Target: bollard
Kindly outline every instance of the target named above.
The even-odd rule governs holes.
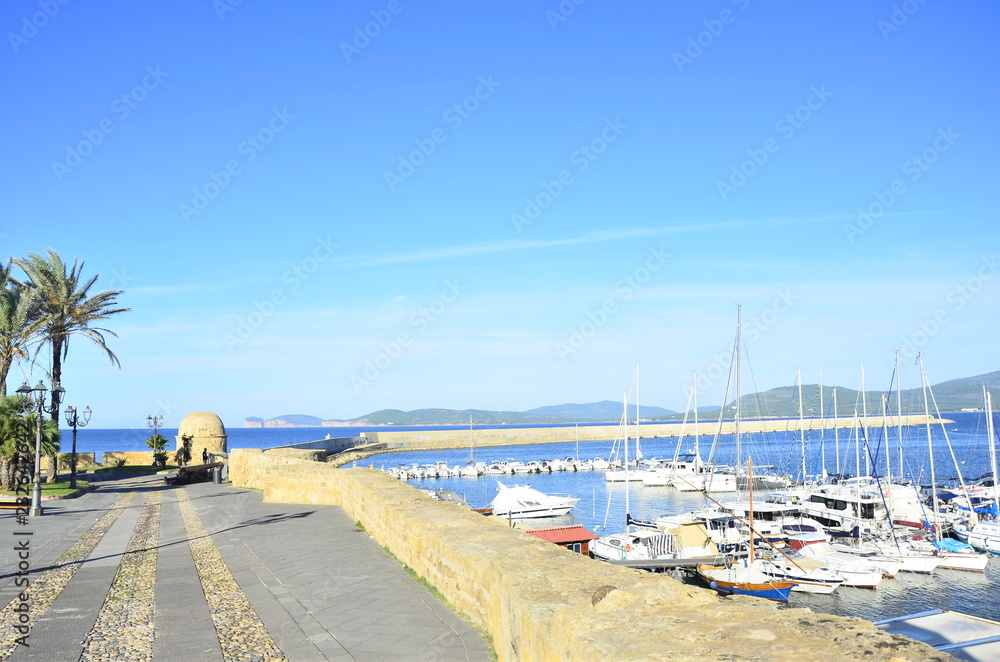
[[[212,468],[213,484],[221,484],[221,471],[219,467]]]

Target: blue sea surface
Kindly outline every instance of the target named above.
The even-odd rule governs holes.
[[[934,474],[939,483],[954,481],[960,471],[966,481],[989,472],[985,414],[980,411],[942,414],[955,423],[931,426],[930,434],[921,426],[892,429],[798,431],[796,419],[787,419],[788,431],[765,434],[745,434],[742,438],[742,456],[752,456],[755,466],[774,464],[799,479],[804,464],[806,474],[830,473],[877,473],[884,476],[887,447],[892,475],[899,476],[901,455],[904,476],[921,484],[930,484],[932,448]],[[1000,621],[1000,560],[992,559],[985,573],[939,570],[931,575],[900,573],[893,580],[884,580],[875,591],[843,587],[829,596],[793,593],[790,605],[807,607],[819,612],[877,620],[938,608],[951,609]],[[601,535],[623,530],[626,489],[623,483],[607,483],[602,472],[561,472],[500,477],[506,483],[528,484],[546,493],[570,494],[582,499],[570,515],[537,522],[541,526],[579,523]],[[591,458],[623,453],[620,439],[574,443],[474,447],[435,451],[408,451],[378,454],[353,465],[381,467],[443,462],[461,466],[473,460],[487,462],[509,459],[524,461],[572,457]],[[386,430],[378,427],[318,427],[310,428],[235,428],[227,430],[229,448],[267,448],[322,439],[327,435],[342,437]],[[630,513],[641,519],[698,510],[709,503],[698,493],[682,493],[668,487],[646,487],[634,482],[627,489]],[[143,451],[151,429],[82,429],[78,433],[79,452]],[[497,481],[494,477],[411,480],[411,484],[425,490],[453,490],[474,507],[486,507],[496,493]],[[697,442],[702,457],[727,465],[735,464],[735,441],[730,434],[716,438],[702,436]],[[693,449],[696,440],[690,437],[640,439],[643,457],[672,457],[679,446],[682,451]],[[469,426],[392,426],[398,430],[469,429]],[[70,451],[70,432],[63,430],[62,452]],[[165,428],[159,431],[173,443],[178,430]],[[634,457],[634,437],[629,452]]]
[[[806,431],[804,435],[794,428],[783,433],[744,435],[741,451],[754,457],[754,464],[771,464],[786,468],[796,477],[801,474],[803,435],[807,473],[819,473],[824,459],[827,473],[854,473],[859,464],[865,474],[866,462],[884,475],[887,444],[893,476],[899,475],[898,439],[902,439],[904,474],[921,484],[930,484],[930,448],[933,448],[935,477],[943,483],[954,479],[960,470],[966,481],[989,471],[989,457],[984,413],[944,413],[953,423],[931,426],[929,445],[926,426],[887,430],[873,429],[855,434],[853,430],[839,430],[839,449],[833,431]],[[546,493],[570,494],[582,499],[570,515],[536,521],[538,527],[580,523],[600,536],[624,530],[627,492],[629,513],[640,520],[698,510],[712,504],[698,493],[683,493],[669,487],[646,487],[639,483],[606,482],[604,472],[587,471],[472,478],[416,479],[407,482],[424,490],[452,490],[474,507],[487,507],[497,491],[497,479],[509,484],[527,484]],[[828,596],[793,592],[789,604],[832,614],[878,620],[934,609],[950,609],[1000,621],[1000,558],[993,557],[984,573],[941,569],[930,575],[903,573],[883,581],[875,591],[844,586]],[[470,461],[547,460],[572,456],[581,458],[608,457],[615,446],[614,440],[605,441],[498,447],[485,447],[435,451],[383,453],[353,464],[377,468],[442,462],[461,466]],[[679,440],[674,438],[640,440],[643,457],[672,457],[680,444],[681,451],[693,448],[694,438]],[[734,464],[736,444],[731,436],[720,436],[714,452],[719,463]],[[699,450],[706,459],[712,454],[712,438],[701,437]],[[731,495],[716,495],[722,501],[736,499]],[[865,453],[865,437],[870,451]]]

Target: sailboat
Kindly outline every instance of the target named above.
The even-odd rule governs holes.
[[[484,474],[486,468],[485,463],[476,464],[475,459],[475,452],[474,448],[475,436],[472,418],[470,414],[470,460],[467,465],[460,470],[460,476],[476,478]]]
[[[677,558],[676,535],[659,531],[653,524],[634,520],[630,514],[629,502],[630,474],[628,434],[628,396],[624,393],[621,425],[623,432],[624,446],[625,520],[625,532],[602,536],[590,543],[590,552],[594,558],[607,561],[640,561]],[[637,395],[636,414],[636,447],[639,440],[639,408]],[[636,382],[638,385],[638,364],[636,370]]]
[[[714,566],[700,563],[697,567],[698,575],[709,587],[721,593],[735,595],[746,595],[787,602],[790,592],[795,585],[794,581],[776,580],[762,570],[754,552],[753,513],[751,504],[750,520],[749,555],[728,566]],[[748,473],[752,486],[752,462],[748,460]]]
[[[957,531],[964,535],[965,541],[976,550],[1000,555],[1000,519],[978,521],[971,529],[961,530],[959,526],[955,527]],[[989,447],[991,470],[993,477],[994,497],[998,506],[1000,506],[1000,487],[997,483],[997,462],[995,444],[995,434],[992,407],[991,393],[984,386],[984,394],[986,403],[987,425],[987,432]]]

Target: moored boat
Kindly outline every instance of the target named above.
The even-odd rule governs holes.
[[[523,519],[529,518],[550,517],[568,514],[581,499],[564,495],[549,495],[525,485],[516,485],[508,486],[497,480],[499,493],[492,501],[490,505],[495,516]]]

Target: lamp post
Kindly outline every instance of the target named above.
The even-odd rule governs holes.
[[[153,437],[157,436],[157,430],[162,424],[164,420],[164,416],[154,416],[150,415],[152,416],[147,416],[147,423],[149,427],[153,430]],[[156,450],[154,447],[154,453],[153,466],[157,466]]]
[[[44,514],[41,504],[41,444],[43,417],[44,413],[54,413],[58,411],[59,401],[66,390],[61,387],[52,388],[52,404],[47,407],[45,401],[48,390],[40,380],[33,389],[25,381],[16,392],[20,395],[29,397],[29,410],[34,409],[37,413],[35,460],[35,473],[31,504],[29,516],[40,516]]]
[[[71,472],[70,485],[70,489],[76,489],[77,461],[77,427],[85,427],[89,422],[92,413],[88,405],[81,413],[76,407],[67,406],[64,412],[67,425],[72,427],[73,432],[72,437]]]

